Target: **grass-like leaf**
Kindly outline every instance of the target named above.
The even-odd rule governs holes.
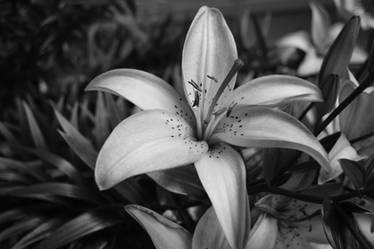
[[[39,244],[35,249],[54,249],[59,248],[72,242],[78,239],[101,230],[109,228],[124,222],[124,220],[119,219],[118,216],[112,215],[112,212],[117,212],[118,210],[101,209],[103,210],[97,210],[84,213],[72,219],[61,226],[56,230],[48,237]]]

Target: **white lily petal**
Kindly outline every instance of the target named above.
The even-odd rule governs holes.
[[[173,249],[177,248],[184,249],[191,249],[192,237],[190,233],[182,227],[163,216],[147,208],[136,205],[127,205],[125,209],[147,232],[151,239],[154,245],[158,249]]]
[[[371,229],[372,222],[373,218],[373,215],[363,214],[355,214],[354,217],[361,232],[372,246],[374,246],[374,233]]]
[[[372,132],[374,131],[374,113],[372,110],[374,103],[374,91],[365,91],[352,102],[349,106],[344,109],[340,115],[340,127],[342,132],[346,135],[348,139],[354,139]],[[351,84],[345,84],[341,89],[339,98],[341,102],[349,95],[353,92],[355,88],[354,83]]]
[[[353,51],[351,60],[350,61],[351,63],[358,64],[364,63],[368,56],[367,52],[359,47],[355,47]]]
[[[319,73],[323,61],[323,57],[319,56],[315,50],[314,48],[311,48],[306,54],[303,60],[299,66],[297,70],[298,75],[303,76],[315,75]]]
[[[200,158],[208,149],[208,145],[203,141],[200,142],[192,140],[193,132],[188,123],[179,117],[165,111],[155,110],[140,112],[131,116],[120,123],[112,132],[104,144],[100,151],[96,162],[95,175],[96,181],[101,189],[106,189],[134,175],[186,165],[194,162]]]
[[[298,227],[298,232],[309,242],[324,244],[328,243],[323,226],[323,220],[321,216],[322,215],[319,215],[301,222],[294,223],[294,225]]]
[[[95,90],[107,92],[121,96],[133,103],[144,110],[152,110],[157,109],[166,110],[179,116],[182,117],[190,122],[193,118],[193,115],[190,109],[183,99],[172,86],[160,78],[152,74],[143,71],[132,69],[116,69],[104,73],[94,78],[86,88],[89,91]]]
[[[277,220],[265,214],[264,214],[258,218],[253,228],[252,228],[250,236],[245,248],[246,249],[271,249],[274,247],[278,233],[278,229]]]
[[[352,146],[349,141],[343,133],[341,135],[333,147],[328,154],[329,159],[331,163],[330,163],[332,170],[328,172],[322,169],[321,170],[319,177],[319,183],[323,183],[335,178],[343,172],[343,170],[339,161],[341,159],[347,159],[357,161],[363,159],[364,157],[359,156],[356,151]]]
[[[319,51],[324,52],[326,44],[327,39],[329,35],[329,31],[331,27],[331,23],[329,15],[326,10],[323,6],[319,4],[314,2],[310,2],[310,7],[312,12],[311,29],[311,36],[315,46],[318,47]]]
[[[259,77],[244,84],[237,88],[233,93],[232,102],[237,104],[237,106],[248,105],[275,105],[297,100],[300,101],[316,101],[320,102],[323,101],[322,94],[317,86],[310,82],[297,77],[284,75],[268,75],[270,76]]]
[[[293,226],[294,225],[289,225],[285,223],[283,223],[279,225],[279,231],[278,233],[279,235],[277,239],[275,244],[274,249],[312,249],[312,248],[309,242],[302,236],[298,230],[298,228]]]
[[[296,31],[298,32],[291,33],[287,35],[282,38],[277,42],[277,46],[282,47],[295,47],[305,52],[309,50],[313,47],[311,43],[309,38],[309,34],[305,31]]]
[[[192,243],[192,249],[231,249],[226,239],[221,226],[218,220],[213,208],[211,206],[200,219],[197,225],[193,236]]]
[[[195,162],[196,168],[201,181],[211,201],[224,232],[229,243],[233,249],[238,249],[242,248],[247,237],[250,225],[249,212],[249,206],[245,180],[245,168],[244,163],[239,153],[227,145],[219,144],[212,149],[202,157],[199,161]]]
[[[223,118],[217,127],[215,132],[211,138],[213,141],[216,140],[228,143],[233,145],[245,147],[274,147],[294,149],[302,151],[313,157],[322,167],[329,171],[330,167],[326,151],[319,142],[313,135],[303,124],[293,117],[281,111],[264,107],[241,107],[233,110],[230,116]]]
[[[185,93],[190,104],[194,103],[196,89],[187,82],[192,80],[198,84],[202,89],[202,94],[206,95],[203,102],[199,105],[206,111],[222,82],[233,65],[234,61],[238,58],[235,42],[232,34],[223,16],[219,10],[214,8],[209,8],[203,5],[199,10],[194,19],[186,36],[182,57],[182,69],[185,88]],[[236,77],[233,77],[221,97],[221,100],[225,99],[229,92],[233,90],[236,79]],[[214,77],[217,82],[207,77],[209,76]],[[218,101],[218,107],[222,101]]]

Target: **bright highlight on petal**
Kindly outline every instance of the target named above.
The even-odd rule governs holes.
[[[237,103],[237,107],[245,105],[274,105],[281,104],[292,101],[323,101],[321,92],[317,86],[312,83],[297,77],[284,75],[270,75],[257,78],[246,83],[235,89],[231,100],[233,103]]]
[[[195,163],[198,174],[203,185],[211,201],[220,223],[228,241],[233,249],[241,249],[245,243],[250,227],[249,205],[245,180],[245,166],[240,154],[229,146],[221,144],[216,146]]]
[[[252,229],[251,232],[249,239],[245,248],[246,249],[266,249],[273,248],[275,244],[277,236],[278,236],[278,229],[277,220],[265,214],[263,214],[257,219],[256,223]]]
[[[218,220],[213,208],[211,206],[200,219],[196,227],[192,241],[192,249],[204,249],[208,248],[221,249],[231,249],[226,239],[221,226]]]
[[[209,105],[216,94],[220,85],[230,70],[234,62],[238,57],[235,42],[233,36],[226,23],[221,13],[218,9],[205,7],[201,7],[195,17],[187,34],[184,45],[182,57],[182,69],[186,95],[191,105],[195,102],[195,94],[197,90],[192,84],[188,83],[191,80],[196,83],[198,87],[201,87],[201,100],[198,107],[205,110],[205,112],[209,109]],[[221,99],[227,98],[227,93],[233,90],[236,79],[234,75],[223,93]],[[223,101],[218,101],[218,107]]]
[[[293,117],[283,112],[269,108],[263,107],[244,107],[235,109],[229,116],[222,119],[211,139],[228,143],[233,145],[245,147],[274,147],[294,149],[302,151],[313,157],[325,170],[330,171],[330,166],[326,151],[319,142],[313,135],[303,124]]]
[[[123,180],[132,176],[144,173],[181,166],[192,163],[199,159],[208,149],[208,145],[204,141],[200,142],[194,141],[192,137],[193,131],[187,122],[175,115],[162,111],[155,110],[153,111],[144,111],[136,114],[122,121],[113,131],[102,147],[96,162],[95,175],[96,181],[101,189],[106,189],[111,187]]]
[[[193,116],[190,109],[185,102],[172,86],[160,78],[152,74],[143,71],[132,69],[116,69],[104,73],[94,78],[86,88],[86,90],[90,91],[94,90],[107,92],[121,96],[133,103],[143,110],[150,110],[157,109],[166,110],[179,116],[189,121],[193,121]]]
[[[147,208],[136,205],[127,205],[125,209],[147,232],[151,238],[153,243],[157,249],[190,249],[191,245],[192,237],[190,233],[182,227],[159,214]]]

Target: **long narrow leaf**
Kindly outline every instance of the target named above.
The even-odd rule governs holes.
[[[113,215],[113,210],[97,210],[84,213],[71,220],[67,222],[61,226],[56,230],[48,237],[39,244],[35,249],[54,249],[59,248],[90,234],[112,227],[119,224],[125,221],[118,216]]]
[[[60,132],[60,134],[68,144],[73,151],[77,154],[80,159],[84,162],[92,169],[94,168],[97,155],[97,152],[92,145],[89,140],[84,137],[77,129],[62,116],[59,112],[55,111],[55,114],[64,132]]]
[[[23,106],[27,119],[28,124],[32,137],[34,143],[37,148],[47,150],[47,146],[45,140],[45,139],[37,122],[34,115],[29,107],[26,102],[22,102]]]

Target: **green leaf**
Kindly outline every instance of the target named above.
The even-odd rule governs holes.
[[[23,106],[27,119],[28,124],[32,137],[34,143],[37,148],[47,150],[48,148],[46,144],[45,139],[37,122],[34,115],[29,107],[26,102],[22,102]]]
[[[340,162],[343,170],[348,179],[352,182],[356,190],[360,190],[363,187],[365,178],[365,173],[362,168],[360,164],[354,161],[346,159],[341,159]]]
[[[320,85],[327,80],[327,77],[331,74],[335,74],[340,77],[344,77],[347,73],[347,68],[349,64],[357,39],[359,33],[360,25],[360,19],[358,16],[354,16],[348,21],[336,39],[330,47],[323,61],[320,72],[318,81]]]
[[[52,232],[52,234],[36,246],[35,249],[54,249],[59,248],[79,239],[83,237],[94,233],[115,226],[125,221],[118,216],[118,209],[115,209],[105,209],[89,211],[82,214],[72,219],[65,223],[57,229]]]
[[[96,151],[88,139],[87,139],[70,123],[56,110],[55,114],[64,132],[59,132],[60,134],[68,144],[73,151],[77,154],[80,159],[84,162],[92,169],[94,169],[95,164],[98,151]]]

